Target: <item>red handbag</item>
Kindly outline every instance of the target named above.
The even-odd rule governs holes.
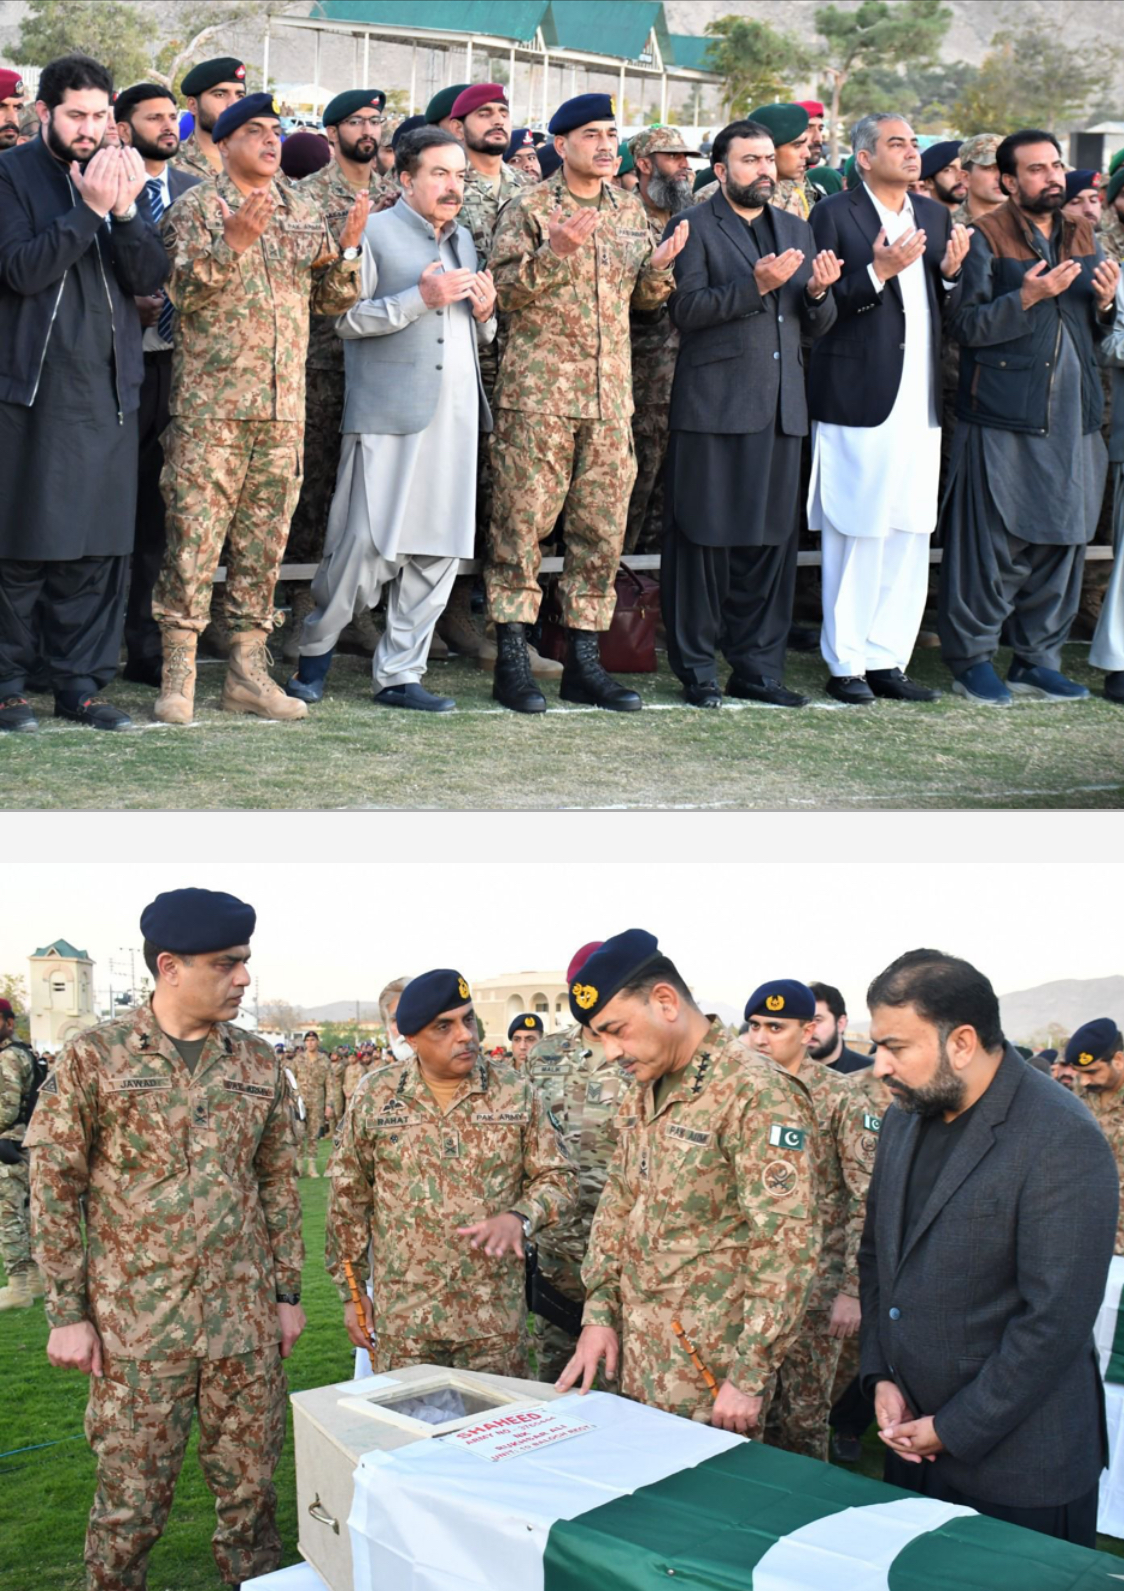
[[[660,582],[647,575],[621,565],[615,579],[616,605],[610,629],[599,636],[599,649],[603,666],[612,674],[653,673],[657,668],[655,641],[657,620],[660,609]],[[560,662],[564,661],[568,644],[566,632],[562,622],[556,584],[547,601],[538,648],[540,654]]]

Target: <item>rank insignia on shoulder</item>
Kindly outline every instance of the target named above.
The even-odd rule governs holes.
[[[870,1132],[879,1132],[883,1120],[879,1116],[869,1113],[864,1113],[863,1118],[863,1129]]]
[[[770,1145],[790,1150],[804,1150],[806,1131],[802,1128],[774,1123],[770,1128],[768,1140]]]

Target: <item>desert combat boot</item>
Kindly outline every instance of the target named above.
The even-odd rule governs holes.
[[[269,674],[269,656],[266,645],[268,631],[260,630],[232,632],[232,643],[221,701],[222,710],[232,712],[247,713],[273,720],[295,720],[307,717],[307,706],[304,701],[288,696]]]
[[[163,659],[160,691],[154,707],[154,716],[160,722],[168,724],[186,724],[191,722],[194,714],[194,695],[196,679],[196,657],[198,637],[194,631],[168,628],[161,631]]]

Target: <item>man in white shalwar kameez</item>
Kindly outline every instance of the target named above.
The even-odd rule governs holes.
[[[914,648],[927,594],[930,538],[937,518],[941,431],[934,367],[935,338],[927,277],[937,270],[932,251],[940,240],[938,207],[908,191],[920,168],[917,140],[903,119],[883,115],[864,119],[855,130],[856,161],[863,180],[861,191],[833,196],[812,213],[817,242],[865,274],[848,318],[842,301],[835,331],[823,340],[828,367],[846,392],[847,382],[865,383],[861,396],[876,407],[879,394],[891,405],[879,424],[865,423],[856,402],[854,422],[814,420],[808,527],[821,533],[823,604],[822,653],[829,670],[828,693],[849,706],[874,702],[876,696],[928,702],[940,694],[909,680],[904,671]],[[878,301],[896,277],[904,323],[900,379],[891,403],[885,388],[895,372],[878,340],[891,328],[887,314],[861,319]],[[966,228],[952,228],[946,250],[936,255],[944,290],[952,288],[970,237]],[[821,347],[816,347],[810,384],[814,396],[821,367]]]
[[[386,627],[372,660],[375,701],[380,705],[434,712],[451,711],[452,699],[431,694],[420,683],[435,625],[449,598],[460,559],[473,557],[478,434],[492,423],[480,378],[476,339],[489,342],[495,334],[495,292],[489,272],[480,270],[471,234],[455,220],[463,204],[465,157],[460,142],[441,129],[426,126],[402,138],[395,158],[403,196],[392,208],[370,217],[364,239],[360,300],[335,326],[345,345],[345,400],[341,454],[322,562],[312,585],[313,610],[301,628],[299,670],[286,689],[306,701],[320,701],[338,637],[357,610],[375,606],[386,587]]]

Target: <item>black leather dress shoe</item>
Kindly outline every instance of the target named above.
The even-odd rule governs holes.
[[[844,705],[873,705],[876,697],[863,676],[830,676],[825,687],[828,694]]]
[[[1118,671],[1106,674],[1104,684],[1104,693],[1105,699],[1119,704],[1124,704],[1124,672]]]
[[[820,646],[820,629],[807,626],[791,625],[786,642],[786,649],[804,653],[817,652]]]
[[[456,704],[453,699],[432,694],[418,683],[411,682],[402,685],[386,688],[374,694],[374,700],[377,704],[389,707],[439,713],[454,711]]]
[[[104,730],[127,730],[133,727],[133,721],[127,713],[113,706],[108,702],[94,695],[80,700],[56,698],[54,712],[55,718],[64,718],[88,727]]]
[[[768,677],[750,678],[732,675],[726,686],[726,693],[737,698],[750,700],[769,705],[788,708],[799,708],[807,705],[808,699],[802,695],[785,687],[780,681]]]
[[[722,694],[716,682],[686,683],[683,688],[684,699],[690,705],[697,708],[712,709],[720,708],[722,704]]]
[[[38,727],[38,722],[28,701],[21,696],[11,695],[0,701],[0,732],[34,732]]]
[[[899,668],[885,670],[867,670],[866,680],[871,690],[876,696],[888,699],[916,702],[931,702],[940,699],[942,692],[924,687],[912,680]]]
[[[128,660],[122,672],[122,678],[127,681],[142,684],[159,690],[162,684],[162,657],[156,656]]]

